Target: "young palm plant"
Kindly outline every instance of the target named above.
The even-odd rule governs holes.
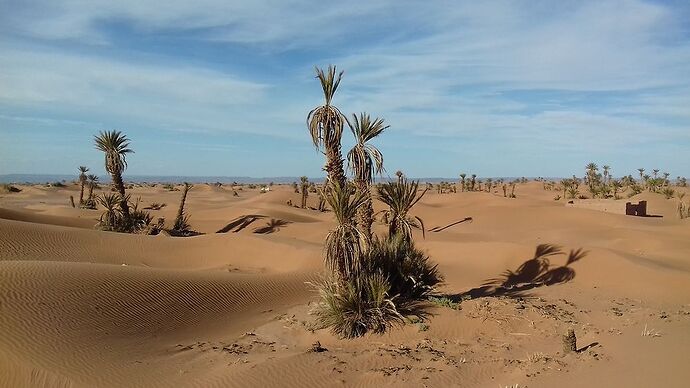
[[[114,187],[119,194],[119,202],[122,214],[126,222],[130,218],[128,202],[127,202],[124,183],[122,177],[122,172],[127,168],[126,154],[135,152],[128,147],[130,140],[123,134],[119,131],[111,130],[113,131],[101,131],[98,135],[94,137],[95,147],[105,153],[105,169],[111,176]]]
[[[384,120],[379,118],[371,119],[369,115],[362,112],[359,116],[352,114],[352,121],[347,120],[348,125],[356,140],[356,144],[347,154],[348,162],[348,166],[352,171],[354,175],[354,182],[357,189],[364,197],[365,203],[357,212],[357,228],[370,240],[372,236],[372,227],[374,215],[372,199],[370,188],[374,175],[383,173],[383,155],[376,147],[368,143],[390,126],[384,126]]]
[[[82,207],[89,209],[96,209],[96,200],[93,194],[94,189],[98,186],[98,176],[91,174],[87,175],[88,187],[88,195],[87,199],[83,201]]]
[[[307,117],[307,124],[314,146],[325,154],[326,158],[326,163],[323,169],[327,172],[329,183],[345,187],[346,182],[341,151],[341,140],[345,118],[338,108],[332,105],[332,100],[341,80],[343,73],[342,71],[336,74],[336,66],[329,66],[327,72],[322,69],[316,68],[316,76],[319,80],[322,88],[325,100],[325,104],[317,107],[310,111]]]
[[[427,191],[426,189],[420,194],[418,194],[419,181],[408,181],[405,177],[399,181],[386,183],[378,187],[378,199],[390,207],[384,211],[384,217],[389,220],[389,236],[392,237],[398,234],[402,235],[403,240],[408,241],[412,241],[412,228],[421,228],[423,235],[425,231],[422,219],[418,217],[412,217],[408,215],[413,206],[420,201]]]
[[[101,195],[96,197],[97,201],[106,210],[101,215],[99,219],[99,226],[104,230],[113,231],[117,231],[118,225],[120,224],[119,219],[122,215],[120,207],[119,209],[120,198],[118,194],[108,194],[104,193]]]
[[[79,166],[79,170],[80,174],[79,176],[80,188],[80,195],[79,202],[80,206],[83,205],[84,201],[84,189],[87,181],[87,177],[86,173],[90,170],[87,167],[83,166]]]

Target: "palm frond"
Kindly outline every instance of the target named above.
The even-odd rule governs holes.
[[[341,142],[344,121],[344,116],[339,109],[331,104],[334,95],[340,83],[343,73],[342,71],[336,75],[336,70],[335,66],[329,66],[327,73],[322,69],[316,68],[316,73],[321,85],[324,94],[325,104],[310,111],[307,117],[307,125],[314,145],[317,149]]]
[[[383,164],[383,155],[377,147],[367,143],[386,130],[389,126],[384,125],[384,120],[379,118],[372,119],[368,114],[363,112],[359,116],[352,114],[352,121],[346,119],[348,126],[355,137],[356,143],[353,148],[349,151],[347,156],[348,162],[348,168],[352,171],[357,179],[368,184],[371,183],[375,174],[380,174],[384,171]]]
[[[388,216],[389,220],[389,235],[392,236],[399,233],[408,240],[412,238],[412,228],[421,228],[424,234],[424,224],[420,217],[410,217],[408,214],[414,205],[420,201],[425,194],[428,188],[424,190],[421,194],[418,194],[419,181],[408,181],[405,177],[400,177],[398,181],[385,183],[378,187],[378,199],[389,206]]]

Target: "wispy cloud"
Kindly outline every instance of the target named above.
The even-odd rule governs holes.
[[[385,117],[392,127],[390,136],[396,144],[415,147],[420,138],[430,139],[425,148],[458,150],[471,145],[493,144],[496,149],[522,150],[554,157],[566,152],[625,159],[630,149],[638,150],[653,142],[640,157],[656,160],[672,151],[670,144],[690,146],[690,23],[690,4],[633,0],[565,2],[501,1],[438,1],[430,2],[378,0],[328,4],[303,0],[228,1],[224,0],[174,1],[63,1],[4,2],[0,4],[0,33],[7,37],[0,47],[0,112],[8,116],[41,117],[110,124],[134,124],[138,127],[176,131],[235,132],[279,138],[304,136],[304,114],[320,100],[319,87],[311,77],[313,64],[336,63],[347,72],[335,101],[345,112],[367,111]],[[674,160],[676,168],[690,174],[690,161]],[[429,166],[447,171],[455,171],[455,167]],[[628,147],[628,151],[612,148],[612,144]],[[404,159],[393,153],[391,160]]]

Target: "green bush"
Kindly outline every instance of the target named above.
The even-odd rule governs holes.
[[[330,328],[336,334],[344,338],[352,338],[361,336],[369,332],[381,334],[391,327],[404,324],[403,315],[398,312],[394,297],[389,297],[390,283],[382,274],[372,274],[362,273],[358,277],[350,279],[343,283],[333,278],[327,279],[316,285],[321,297],[321,301],[313,313],[316,315],[316,328]]]
[[[361,336],[369,332],[382,333],[391,327],[405,323],[405,317],[414,317],[421,318],[425,315],[423,309],[428,303],[428,299],[443,280],[436,265],[432,264],[427,255],[401,236],[397,235],[392,238],[374,239],[363,257],[362,271],[339,283],[335,278],[329,278],[316,285],[322,299],[313,312],[316,318],[318,328],[330,328],[336,334],[346,339]]]
[[[374,238],[364,259],[368,272],[382,274],[389,280],[391,287],[391,294],[403,299],[422,300],[428,299],[443,280],[442,276],[438,270],[437,265],[432,264],[428,256],[422,251],[416,248],[412,240],[407,240],[399,234],[393,237],[379,238]]]

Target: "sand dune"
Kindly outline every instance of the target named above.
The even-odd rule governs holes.
[[[22,192],[0,196],[0,345],[0,387],[96,387],[147,386],[234,387],[259,386],[317,387],[330,386],[556,386],[684,386],[690,376],[686,366],[690,337],[690,221],[675,218],[675,202],[657,194],[642,193],[631,200],[649,200],[650,213],[663,217],[640,218],[625,216],[618,209],[625,200],[600,202],[578,200],[572,205],[553,200],[554,192],[544,191],[538,182],[517,187],[518,199],[504,198],[501,193],[428,194],[413,212],[423,218],[427,229],[447,226],[468,217],[472,219],[423,236],[415,230],[419,243],[438,264],[447,281],[442,291],[456,298],[473,295],[456,309],[434,306],[428,322],[407,325],[386,335],[341,341],[325,330],[311,331],[310,303],[317,298],[307,283],[321,276],[323,239],[333,225],[332,214],[286,206],[288,200],[299,205],[300,197],[288,186],[276,186],[267,194],[245,188],[235,197],[231,188],[197,184],[189,193],[187,205],[193,228],[206,234],[189,238],[116,234],[92,229],[100,212],[70,208],[68,198],[79,193],[76,185],[62,189],[22,186]],[[550,268],[569,277],[554,279],[549,286],[496,289],[485,285],[531,260],[539,244],[558,244],[564,253],[550,258]],[[168,204],[151,214],[171,220],[176,213],[180,192],[157,187],[141,187],[130,190],[143,206],[156,202]],[[560,338],[567,328],[575,328],[582,352],[562,356]],[[584,256],[566,268],[566,253],[582,248]],[[307,351],[316,340],[329,350],[319,353]],[[387,228],[377,222],[374,228],[382,234]],[[308,204],[315,207],[317,198],[311,195]]]

